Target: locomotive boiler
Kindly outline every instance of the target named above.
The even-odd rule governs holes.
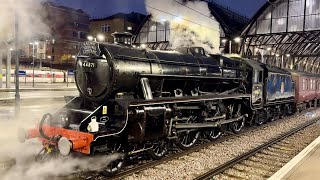
[[[217,93],[239,87],[240,78],[239,62],[235,61],[219,56],[205,56],[203,48],[188,48],[189,53],[157,51],[149,51],[141,50],[110,44],[101,44],[95,47],[96,54],[89,54],[89,56],[80,56],[76,63],[76,75],[75,75],[77,86],[82,96],[91,101],[101,101],[114,98],[117,93],[124,95],[132,95],[136,99],[144,99],[149,100],[154,98],[176,96],[196,95],[200,92],[204,92]],[[224,80],[224,86],[217,87],[215,86]]]
[[[105,172],[108,176],[118,171],[128,157],[133,156],[141,152],[147,152],[155,159],[162,158],[168,150],[169,142],[173,142],[182,149],[187,149],[195,145],[200,137],[216,140],[224,131],[230,130],[236,133],[240,131],[247,120],[251,118],[253,106],[252,102],[254,89],[252,75],[252,65],[243,61],[229,58],[219,55],[206,55],[203,49],[198,47],[181,49],[177,51],[150,51],[114,44],[91,42],[85,42],[83,45],[76,61],[75,74],[77,87],[80,93],[80,97],[75,97],[62,108],[54,114],[45,114],[37,128],[19,134],[22,141],[39,136],[45,147],[37,159],[45,159],[49,152],[64,155],[77,152],[88,155],[122,153],[122,157],[107,165]]]

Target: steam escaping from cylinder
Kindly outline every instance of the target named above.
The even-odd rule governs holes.
[[[15,166],[5,173],[5,174],[2,178],[3,180],[20,179],[22,178],[28,180],[35,180],[58,179],[63,179],[67,176],[68,177],[77,176],[74,178],[81,177],[81,172],[94,171],[99,171],[97,172],[103,171],[103,168],[107,166],[111,162],[124,156],[121,154],[113,154],[108,156],[96,156],[88,158],[78,158],[66,157],[54,159],[49,160],[42,163],[34,162],[30,164],[30,160],[25,160],[18,163],[21,164]]]
[[[201,1],[193,1],[171,0],[163,0],[159,1],[155,0],[145,0],[147,12],[151,14],[152,20],[158,22],[162,23],[169,22],[171,31],[170,34],[170,48],[175,49],[181,47],[190,47],[194,46],[203,47],[207,53],[219,53],[220,39],[220,33],[223,33],[217,20],[212,16],[208,6],[207,2]]]

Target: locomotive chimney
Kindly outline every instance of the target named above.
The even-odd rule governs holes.
[[[133,35],[131,33],[127,32],[114,32],[115,33],[112,33],[113,38],[114,36],[114,43],[117,44],[123,45],[126,46],[132,46],[132,39]]]

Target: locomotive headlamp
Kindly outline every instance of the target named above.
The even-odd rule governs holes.
[[[72,148],[72,143],[65,137],[61,137],[58,142],[58,148],[61,155],[66,156],[69,154]]]

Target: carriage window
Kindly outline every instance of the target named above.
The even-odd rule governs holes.
[[[306,79],[303,79],[302,82],[302,89],[305,90],[306,90]]]

